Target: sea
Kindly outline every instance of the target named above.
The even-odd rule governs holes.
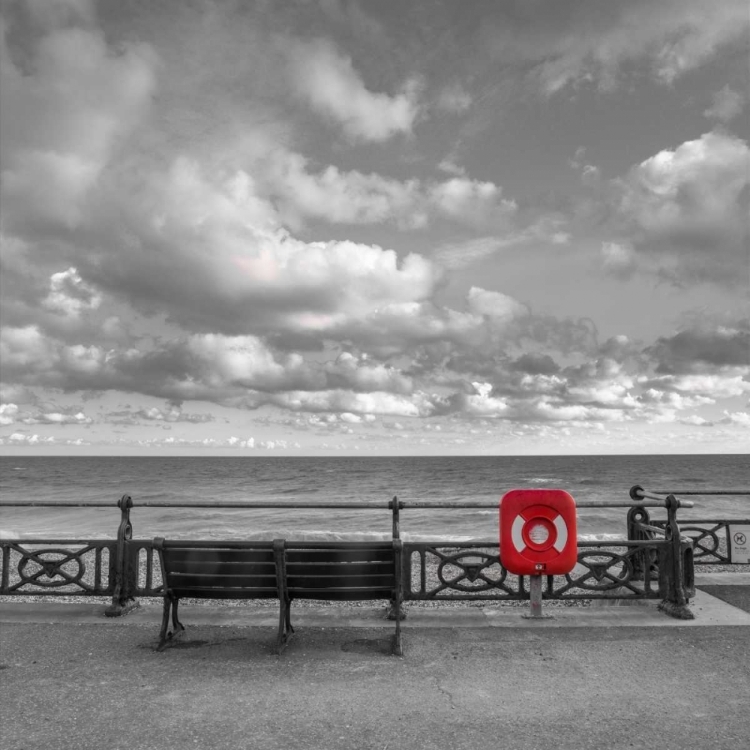
[[[115,537],[121,517],[116,502],[124,493],[133,497],[132,521],[134,538],[170,537],[206,539],[263,538],[335,538],[348,539],[387,538],[392,529],[388,503],[394,496],[408,505],[400,514],[403,539],[497,539],[498,501],[508,490],[522,488],[554,488],[567,490],[577,502],[630,502],[629,489],[637,483],[647,490],[707,492],[714,490],[750,490],[750,462],[747,455],[654,455],[422,457],[99,457],[0,456],[0,538],[106,539]],[[627,507],[578,508],[578,533],[582,539],[616,539],[625,535]],[[750,517],[750,497],[697,495],[694,509],[680,509],[679,519]],[[11,507],[18,500],[52,501],[62,503],[94,501],[112,503],[106,508],[46,507]],[[271,508],[190,508],[193,503],[267,501]],[[452,504],[468,501],[486,503],[488,508],[408,508],[416,501],[438,501]],[[379,505],[375,508],[317,509],[308,506],[324,502]],[[304,504],[302,508],[272,507],[282,501]],[[137,507],[144,502],[168,503],[171,507]],[[652,517],[664,517],[663,511],[655,510]]]

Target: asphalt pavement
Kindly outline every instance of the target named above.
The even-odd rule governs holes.
[[[0,603],[0,739],[5,750],[228,748],[393,750],[397,748],[545,750],[708,747],[720,750],[747,748],[750,727],[750,614],[701,590],[694,601],[695,621],[672,620],[656,610],[653,602],[626,606],[549,609],[555,619],[532,622],[517,608],[411,609],[403,627],[405,656],[390,655],[392,624],[371,608],[314,608],[294,611],[295,636],[281,657],[274,654],[276,611],[267,607],[181,607],[186,636],[162,653],[156,652],[160,607],[146,606],[123,618],[104,619],[101,605]],[[704,585],[730,587],[746,597],[750,582],[746,575],[729,583],[717,579]]]

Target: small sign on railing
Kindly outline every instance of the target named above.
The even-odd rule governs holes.
[[[742,524],[729,524],[728,529],[730,560],[734,564],[750,564],[750,525]]]

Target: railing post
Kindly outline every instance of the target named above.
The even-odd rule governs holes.
[[[389,506],[392,511],[392,535],[393,539],[400,539],[400,503],[398,500],[397,496],[394,496],[392,501],[389,502]]]
[[[133,578],[137,572],[130,563],[126,542],[132,538],[132,526],[130,520],[130,509],[133,504],[130,495],[123,495],[117,504],[121,511],[121,520],[118,530],[114,566],[110,559],[110,571],[114,573],[115,585],[111,604],[105,611],[105,616],[110,617],[122,616],[140,606],[138,601],[131,596],[131,591],[135,588]]]
[[[666,539],[669,543],[666,563],[660,571],[660,578],[665,584],[665,599],[659,604],[659,609],[669,616],[680,619],[694,619],[695,615],[688,607],[689,598],[694,592],[694,586],[692,550],[693,545],[692,540],[682,538],[676,516],[680,504],[674,495],[667,495],[666,502],[668,517],[665,529]]]
[[[639,524],[650,524],[651,520],[648,511],[642,507],[636,507],[629,509],[627,516],[627,540],[644,541],[654,539],[654,533],[641,528]],[[653,563],[651,550],[644,549],[633,554],[632,558],[633,571],[632,580],[637,581],[645,580],[645,574],[647,565],[651,568]]]
[[[392,542],[400,541],[400,512],[401,504],[395,495],[388,505],[392,512]],[[407,616],[403,606],[403,596],[400,596],[401,601],[397,601],[398,597],[391,598],[389,606],[386,615],[387,619],[392,620],[404,620]],[[404,568],[411,568],[400,563],[397,567],[396,574],[399,579],[396,584],[403,587]]]

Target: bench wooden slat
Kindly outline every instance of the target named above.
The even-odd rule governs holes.
[[[378,599],[391,599],[394,591],[394,587],[385,587],[381,589],[365,588],[297,588],[289,587],[288,592],[292,599],[302,599],[309,598],[318,600],[339,601],[352,601]]]
[[[211,587],[277,587],[277,580],[275,575],[253,576],[224,574],[218,575],[212,573],[180,572],[167,572],[168,586],[172,588],[180,588],[192,585]]]
[[[234,599],[278,598],[278,592],[276,588],[210,588],[195,586],[184,588],[181,587],[174,590],[174,594],[182,598]]]
[[[274,564],[273,550],[243,549],[219,548],[201,549],[179,548],[168,548],[163,550],[165,561],[169,565],[180,565],[187,562],[201,564],[216,562],[249,562]]]
[[[174,573],[189,574],[201,574],[219,576],[227,575],[262,576],[269,576],[274,577],[276,572],[274,563],[255,563],[214,561],[210,563],[190,561],[177,564],[167,562],[167,570]]]
[[[291,576],[298,575],[315,575],[324,576],[337,573],[352,575],[394,574],[395,568],[394,560],[389,561],[330,563],[313,563],[287,562],[286,567],[287,575]]]
[[[392,547],[387,548],[363,549],[286,549],[286,555],[287,565],[290,566],[295,563],[303,563],[326,562],[331,563],[354,562],[394,562],[394,551]]]
[[[395,586],[395,575],[359,575],[349,576],[337,570],[337,574],[308,576],[288,574],[287,579],[287,584],[290,589],[297,588],[317,589],[324,588],[379,588]]]

